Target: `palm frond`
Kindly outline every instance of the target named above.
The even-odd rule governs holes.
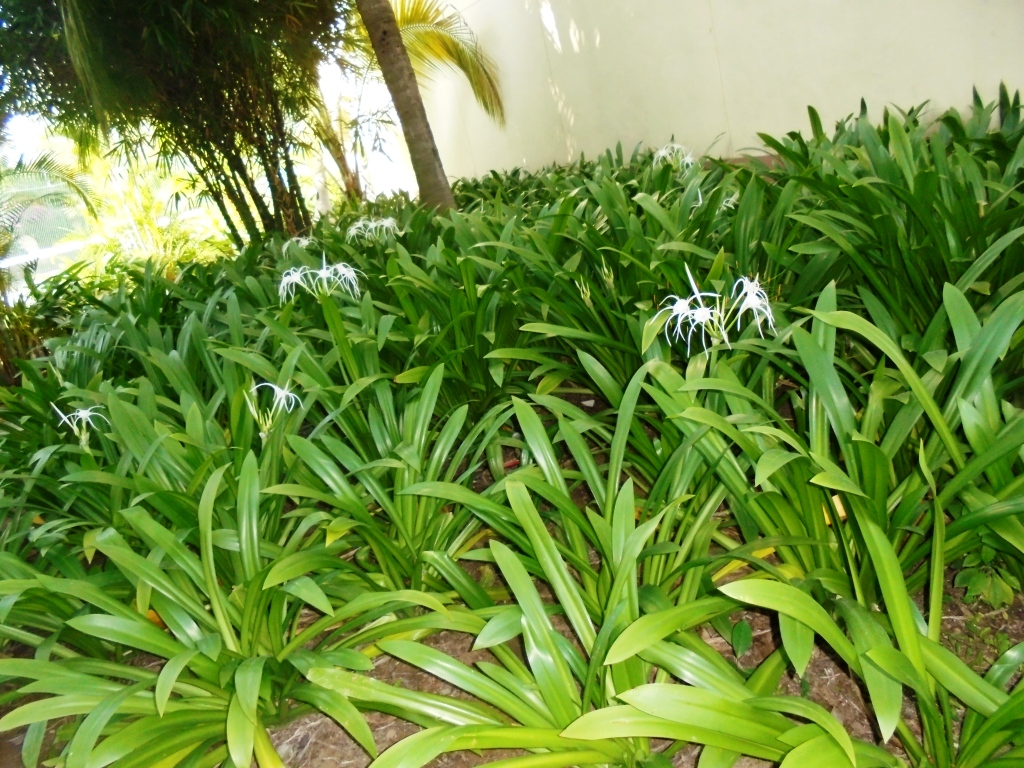
[[[0,222],[0,258],[4,258],[8,253],[14,242],[13,233]]]
[[[461,72],[467,79],[477,101],[487,114],[501,126],[505,124],[504,104],[502,99],[497,66],[481,47],[475,35],[458,12],[453,9],[443,7],[435,0],[395,0],[393,4],[397,23],[417,77],[425,81],[433,74],[445,68]]]
[[[79,203],[83,203],[91,215],[95,215],[95,196],[86,177],[72,168],[62,163],[49,153],[30,160],[21,159],[14,166],[6,167],[0,166],[0,258],[9,251],[15,240],[14,231],[26,211],[34,205],[43,204],[55,207],[71,207]]]
[[[72,205],[78,202],[83,203],[92,215],[94,211],[95,194],[87,177],[72,167],[60,161],[52,153],[46,153],[29,160],[21,159],[13,166],[6,168],[0,168],[0,200],[25,197],[16,187],[26,184],[38,184],[53,187],[51,191],[33,197],[57,205]]]

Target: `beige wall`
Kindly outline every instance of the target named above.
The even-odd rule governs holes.
[[[427,111],[449,176],[476,175],[494,168],[533,167],[595,153],[621,141],[628,152],[639,140],[655,147],[674,139],[699,151],[728,156],[758,145],[757,132],[776,134],[808,127],[806,105],[817,106],[827,130],[839,118],[857,111],[863,95],[874,118],[889,104],[908,107],[929,99],[933,107],[968,105],[975,83],[985,99],[994,99],[1001,79],[1011,88],[1024,86],[1024,2],[1020,0],[454,0],[500,68],[508,118],[507,128],[499,130],[474,103],[468,86],[454,75],[441,76],[426,88]]]

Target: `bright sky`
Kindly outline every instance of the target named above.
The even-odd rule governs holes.
[[[33,116],[17,115],[9,120],[6,127],[8,141],[2,145],[3,149],[2,154],[4,160],[10,163],[17,161],[21,157],[32,158],[48,150],[53,152],[55,139],[47,137],[46,124],[41,118]]]
[[[382,137],[382,152],[371,152],[367,158],[358,160],[359,171],[368,192],[372,194],[387,194],[403,190],[415,195],[416,185],[406,147],[397,124],[385,131]],[[333,64],[323,64],[320,69],[321,88],[327,105],[330,110],[340,103],[350,116],[369,115],[389,108],[391,103],[386,87],[379,79],[360,79],[351,74],[343,75],[339,67]]]

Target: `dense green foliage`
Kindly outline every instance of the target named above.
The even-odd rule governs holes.
[[[376,767],[414,768],[449,750],[527,749],[514,766],[660,765],[689,741],[704,745],[700,766],[732,766],[742,753],[793,766],[894,766],[904,758],[854,738],[819,704],[775,692],[787,668],[802,676],[816,642],[831,650],[868,692],[882,744],[895,734],[914,766],[1019,765],[1021,694],[1013,685],[1024,651],[1014,646],[982,678],[939,643],[946,566],[964,567],[974,592],[999,605],[1024,577],[1021,382],[1024,129],[1017,104],[1005,98],[994,130],[988,106],[926,126],[915,111],[873,127],[863,115],[826,136],[812,113],[813,136],[765,140],[777,154],[772,163],[691,162],[678,151],[617,153],[533,174],[514,171],[456,185],[461,211],[439,217],[399,199],[319,226],[310,240],[276,240],[227,262],[186,265],[173,280],[152,269],[129,274],[68,320],[49,357],[21,364],[22,384],[1,393],[0,637],[23,652],[0,660],[13,708],[0,729],[28,726],[24,762],[35,765],[48,720],[74,718],[64,766],[146,766],[281,765],[266,730],[314,708],[329,714],[376,758],[364,711],[379,709],[425,728],[377,757]],[[737,280],[757,276],[767,288],[774,327],[731,316],[702,339],[675,338],[674,296],[717,293],[726,304]],[[751,671],[723,657],[695,631],[708,623],[725,638],[747,605],[776,616],[782,645]],[[380,653],[425,669],[471,698],[412,691],[365,674]],[[493,658],[472,667],[420,641],[441,629],[470,634]],[[671,739],[669,753],[651,753],[652,739]],[[905,720],[904,694],[916,703],[915,723]]]

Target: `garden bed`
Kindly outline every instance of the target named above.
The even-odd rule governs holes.
[[[999,104],[926,124],[916,110],[874,126],[864,116],[811,136],[766,137],[773,163],[692,162],[680,148],[607,154],[566,167],[494,175],[456,185],[460,211],[440,216],[397,199],[324,219],[307,239],[271,238],[222,263],[182,265],[172,280],[151,264],[63,294],[44,356],[16,365],[21,381],[0,392],[0,636],[4,637],[2,729],[42,740],[60,722],[65,768],[212,768],[217,765],[366,765],[375,744],[380,768],[501,763],[506,768],[674,764],[894,767],[1016,765],[1024,539],[1024,380],[1023,132],[1016,100]]]

